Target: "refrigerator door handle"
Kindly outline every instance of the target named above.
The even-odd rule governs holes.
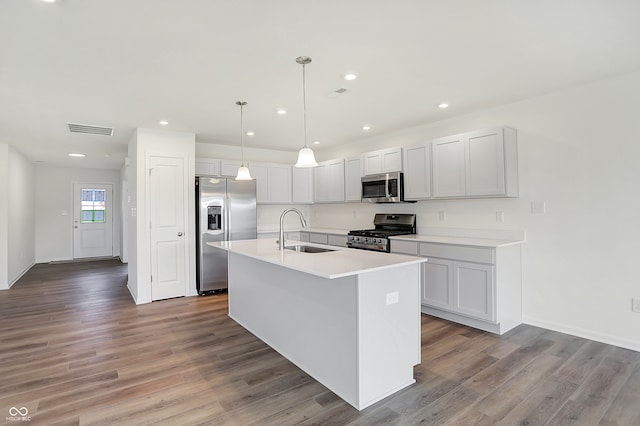
[[[227,192],[224,197],[225,201],[224,212],[225,221],[224,226],[224,240],[226,241],[230,241],[231,239],[231,218],[229,204],[229,196],[228,192]]]

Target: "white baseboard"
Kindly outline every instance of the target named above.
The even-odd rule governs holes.
[[[8,284],[8,288],[11,288],[13,285],[14,284],[35,265],[35,262],[33,262],[25,269],[14,279],[10,282]]]
[[[640,341],[629,339],[623,337],[596,332],[590,330],[559,323],[543,320],[536,318],[527,316],[523,316],[523,323],[535,326],[584,338],[615,346],[640,352]]]

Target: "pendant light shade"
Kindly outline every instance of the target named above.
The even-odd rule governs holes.
[[[311,149],[307,147],[303,147],[299,152],[297,162],[294,166],[300,168],[310,167],[314,167],[319,166],[315,159],[314,153]]]
[[[240,106],[240,124],[241,146],[241,165],[238,170],[235,180],[252,180],[249,169],[244,163],[244,145],[243,138],[244,140],[243,121],[243,108],[248,103],[244,101],[237,101],[236,105]]]
[[[306,106],[306,84],[305,65],[309,64],[312,61],[310,57],[302,56],[295,59],[297,63],[302,65],[303,72],[303,76],[302,80],[303,84],[303,90],[304,134],[304,147],[298,152],[298,159],[295,167],[301,168],[310,167],[317,167],[318,163],[316,162],[314,154],[311,148],[308,147],[307,140]]]

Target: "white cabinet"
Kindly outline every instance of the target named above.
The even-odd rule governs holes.
[[[396,240],[391,239],[391,253],[416,254],[428,258],[428,262],[422,265],[421,290],[422,312],[498,334],[502,334],[520,324],[522,320],[521,291],[521,269],[520,244],[515,244],[498,247],[484,247]]]
[[[464,144],[464,134],[435,139],[431,143],[433,159],[432,165],[433,179],[433,197],[457,197],[466,195],[465,149]]]
[[[428,305],[449,309],[453,309],[454,287],[454,282],[453,273],[454,269],[452,261],[448,260],[433,258],[429,258],[428,262],[422,265],[421,296],[421,304]]]
[[[350,202],[360,202],[362,190],[361,188],[362,166],[361,156],[354,157],[348,158],[345,161],[345,201]]]
[[[369,175],[399,171],[402,171],[402,148],[398,147],[389,148],[368,152],[363,155],[363,169],[364,175]]]
[[[233,177],[237,176],[238,168],[242,165],[241,161],[231,160],[226,160],[222,159],[220,166],[220,176]],[[250,172],[252,173],[251,167],[249,164]]]
[[[314,168],[314,199],[316,203],[331,202],[343,202],[345,199],[344,163],[343,158],[319,163],[318,167]]]
[[[406,147],[403,152],[404,164],[404,196],[405,200],[414,200],[427,199],[431,197],[431,147],[430,143],[422,143],[417,145]]]
[[[343,235],[331,234],[319,232],[314,232],[300,231],[300,241],[321,244],[344,247],[347,247],[347,236]]]
[[[517,135],[515,129],[505,128],[496,128],[465,133],[448,137],[436,139],[431,142],[432,154],[433,196],[437,198],[460,197],[518,197]]]
[[[253,163],[250,169],[252,176],[256,181],[257,203],[285,204],[291,203],[291,166],[280,164]]]
[[[220,169],[221,159],[216,159],[202,158],[200,159],[196,159],[195,164],[195,176],[220,176]]]
[[[314,168],[300,168],[292,167],[292,202],[295,204],[312,204],[314,200]]]

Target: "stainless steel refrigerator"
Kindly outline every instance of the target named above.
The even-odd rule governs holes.
[[[225,289],[227,288],[227,252],[208,246],[206,242],[214,242],[257,238],[256,197],[256,180],[246,181],[237,181],[231,178],[201,177],[196,177],[196,195],[197,253],[196,259],[197,277],[197,290],[200,295]]]

